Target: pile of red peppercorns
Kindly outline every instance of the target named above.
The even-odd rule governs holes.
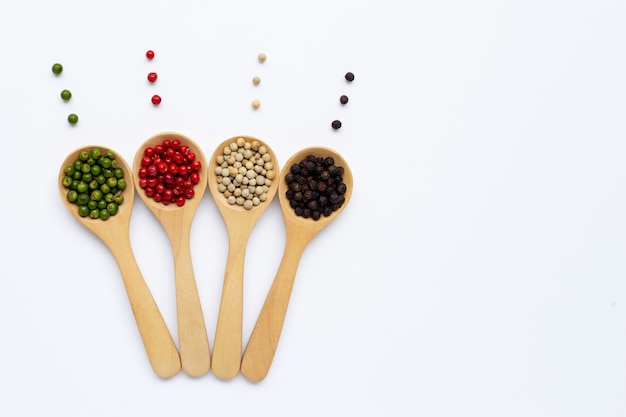
[[[285,181],[289,188],[285,193],[288,200],[296,215],[305,218],[310,218],[317,221],[323,216],[328,217],[345,203],[345,195],[347,187],[343,180],[344,168],[336,165],[333,157],[317,157],[313,155],[308,155],[298,163],[292,165],[289,172],[285,177]]]
[[[179,206],[183,206],[186,200],[195,196],[194,186],[201,182],[200,171],[203,165],[196,157],[195,153],[190,150],[189,146],[182,144],[180,140],[176,139],[170,141],[166,139],[161,143],[145,148],[138,173],[139,179],[139,186],[143,189],[147,196],[166,205],[173,203]]]

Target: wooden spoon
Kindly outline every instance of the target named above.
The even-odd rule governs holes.
[[[127,183],[127,187],[123,192],[124,201],[119,207],[117,214],[104,221],[100,219],[93,219],[79,216],[77,205],[68,201],[66,196],[68,191],[62,184],[62,180],[65,175],[64,170],[66,166],[72,165],[82,151],[89,151],[93,148],[99,148],[103,153],[111,150],[101,146],[92,145],[80,148],[70,153],[63,163],[58,178],[58,186],[61,197],[65,205],[73,216],[102,240],[111,251],[119,267],[137,325],[152,368],[157,375],[163,378],[168,378],[177,374],[181,368],[181,363],[179,355],[170,333],[137,264],[130,244],[129,231],[130,219],[134,201],[134,194],[133,180],[130,169],[125,161],[119,154],[115,153],[118,166],[123,169]]]
[[[334,150],[323,147],[313,147],[300,150],[287,161],[280,176],[278,196],[286,227],[286,243],[281,263],[253,330],[244,353],[241,366],[241,372],[250,381],[258,382],[265,378],[270,367],[276,350],[286,313],[299,261],[305,248],[312,239],[316,235],[339,215],[344,210],[350,199],[353,187],[353,177],[350,169],[345,159]],[[285,179],[292,165],[298,163],[309,155],[313,155],[317,157],[333,157],[336,165],[344,168],[343,180],[347,187],[344,204],[336,211],[327,217],[321,217],[318,221],[297,216],[291,207],[285,194],[288,188]]]
[[[133,169],[133,177],[138,194],[143,201],[157,218],[166,232],[171,243],[174,259],[178,332],[180,353],[183,371],[192,377],[198,377],[207,373],[210,368],[210,350],[205,323],[193,270],[190,249],[190,231],[192,222],[198,207],[206,189],[206,160],[199,146],[189,138],[181,134],[168,132],[155,135],[144,142],[135,155]],[[201,177],[201,182],[194,187],[195,194],[193,198],[186,200],[184,206],[180,207],[175,204],[164,205],[147,196],[144,191],[139,185],[139,170],[145,149],[160,143],[167,139],[171,140],[178,139],[184,145],[189,146],[190,150],[195,153],[196,159],[202,162]]]
[[[229,247],[214,345],[212,363],[212,371],[220,379],[232,379],[240,371],[242,351],[243,270],[246,247],[250,233],[258,220],[267,208],[274,197],[278,188],[278,175],[272,182],[267,193],[267,200],[248,210],[236,204],[230,205],[225,196],[218,189],[217,175],[214,169],[219,166],[216,161],[218,156],[223,154],[223,149],[241,137],[247,142],[258,141],[260,145],[265,147],[270,155],[274,172],[278,174],[279,168],[276,155],[266,143],[258,139],[247,136],[239,136],[224,141],[217,147],[210,160],[208,171],[208,183],[209,189],[225,222],[229,239]]]

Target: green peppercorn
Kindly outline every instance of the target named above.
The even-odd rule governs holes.
[[[66,90],[62,90],[60,94],[62,99],[66,101],[70,100],[72,96],[72,94],[69,90],[65,89]]]
[[[79,205],[78,210],[78,212],[79,216],[84,217],[88,216],[90,211],[88,207],[85,205]]]
[[[64,171],[68,176],[72,176],[74,174],[75,170],[74,166],[73,165],[65,167]]]
[[[83,193],[87,192],[89,188],[88,183],[84,182],[85,181],[80,181],[77,186],[77,190],[79,193]]]
[[[85,207],[90,200],[89,194],[85,193],[79,193],[77,199],[77,204]]]
[[[76,124],[78,121],[78,116],[76,114],[72,113],[73,114],[68,115],[68,122],[71,124]]]
[[[114,202],[112,202],[107,205],[106,209],[109,213],[111,215],[115,215],[118,211],[118,205]]]
[[[117,185],[117,178],[114,177],[114,176],[107,179],[107,185],[112,189],[116,187]]]
[[[125,178],[119,178],[117,184],[117,186],[119,190],[123,190],[126,189],[127,185],[127,182]]]
[[[63,66],[59,63],[54,63],[52,67],[52,72],[57,75],[61,74],[61,73],[63,70]]]
[[[102,169],[100,165],[94,164],[95,165],[91,165],[91,174],[95,177],[99,176],[101,174],[102,170]]]
[[[76,202],[78,198],[78,194],[77,191],[73,190],[69,190],[71,191],[68,191],[67,196],[68,201],[72,202],[72,203]]]
[[[100,201],[103,197],[103,192],[97,189],[95,190],[93,190],[90,196],[91,200],[96,201]]]
[[[119,195],[116,195],[113,202],[117,204],[118,206],[122,204],[124,201],[124,197],[122,193],[119,193]]]

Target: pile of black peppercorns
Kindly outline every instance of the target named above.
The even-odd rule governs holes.
[[[344,167],[335,166],[333,157],[317,157],[313,155],[309,155],[300,162],[292,165],[289,172],[285,177],[288,188],[286,195],[296,215],[305,218],[310,218],[317,221],[323,216],[327,217],[340,208],[345,201],[346,185],[343,181]]]

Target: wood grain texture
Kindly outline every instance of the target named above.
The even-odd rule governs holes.
[[[59,173],[59,192],[64,203],[73,216],[102,240],[111,251],[119,267],[135,319],[139,331],[151,365],[155,373],[162,378],[168,378],[177,374],[181,368],[181,363],[179,355],[172,337],[138,266],[132,250],[129,235],[129,227],[135,192],[133,185],[133,180],[129,166],[121,156],[115,152],[118,165],[123,169],[127,183],[127,188],[123,191],[124,201],[119,207],[118,213],[105,221],[88,217],[79,217],[77,210],[78,206],[68,201],[66,195],[68,190],[63,187],[62,182],[65,167],[72,164],[78,157],[79,153],[84,150],[89,151],[95,147],[100,148],[104,153],[111,149],[96,145],[91,145],[74,150],[64,161]]]
[[[174,262],[178,333],[180,354],[183,371],[190,376],[197,377],[204,375],[209,371],[211,359],[209,343],[203,313],[195,279],[190,250],[190,231],[195,214],[206,189],[206,160],[200,147],[191,139],[181,134],[172,132],[165,132],[153,136],[144,142],[135,155],[133,167],[133,177],[138,195],[156,217],[166,232],[172,248]],[[138,173],[145,148],[162,142],[166,139],[172,140],[179,139],[183,145],[189,146],[190,150],[196,154],[196,159],[202,161],[201,182],[194,187],[195,196],[187,200],[184,206],[180,207],[175,204],[164,205],[145,195],[145,191],[138,186]]]
[[[286,243],[282,259],[275,277],[254,327],[243,356],[241,367],[242,374],[250,381],[257,382],[265,378],[271,366],[277,347],[282,330],[297,270],[300,259],[308,243],[343,211],[349,202],[353,188],[353,178],[352,173],[345,159],[335,151],[329,148],[321,147],[304,148],[294,154],[285,164],[279,180],[278,196],[286,227]],[[309,155],[324,157],[330,156],[334,158],[336,166],[342,166],[345,170],[343,178],[347,188],[345,195],[345,201],[341,208],[329,216],[315,220],[298,217],[290,206],[285,194],[287,187],[284,176],[289,172],[291,165],[299,162]]]
[[[216,161],[218,155],[222,155],[224,148],[241,137],[248,142],[258,141],[262,145],[266,147],[273,163],[275,172],[279,172],[278,160],[272,149],[262,140],[248,136],[237,136],[226,140],[217,146],[209,162],[208,175],[208,185],[209,189],[226,225],[229,241],[228,254],[225,271],[212,360],[212,372],[220,379],[233,379],[239,372],[241,363],[242,351],[243,282],[245,254],[248,239],[252,230],[275,196],[278,186],[278,179],[273,180],[269,188],[267,201],[263,202],[249,210],[237,205],[230,205],[224,196],[217,188],[218,184],[215,169],[218,165]]]

